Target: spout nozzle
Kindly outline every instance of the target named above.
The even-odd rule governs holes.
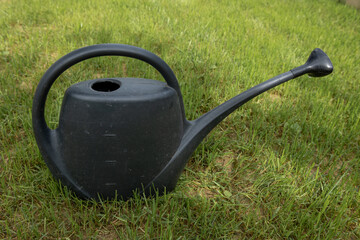
[[[322,77],[327,75],[333,72],[333,66],[331,61],[325,52],[318,48],[314,49],[316,50],[313,50],[308,59],[305,65],[307,65],[308,71],[308,75],[312,77]]]
[[[331,61],[325,52],[318,48],[315,48],[311,53],[308,59],[305,64],[290,71],[294,74],[294,78],[300,76],[304,74],[307,74],[312,77],[322,77],[327,75],[333,72],[333,66]]]

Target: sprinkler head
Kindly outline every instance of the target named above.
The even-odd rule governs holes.
[[[322,77],[327,75],[333,72],[333,66],[331,61],[327,55],[320,49],[316,47],[311,53],[306,63],[308,71],[308,75],[312,77]]]
[[[299,67],[292,69],[291,71],[293,74],[295,78],[304,74],[307,74],[312,77],[322,77],[327,75],[333,72],[333,66],[331,61],[327,55],[321,49],[317,48],[311,52],[311,53],[308,59],[305,64]]]

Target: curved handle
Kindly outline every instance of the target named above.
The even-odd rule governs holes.
[[[45,103],[49,91],[52,85],[59,76],[66,70],[72,66],[80,62],[90,58],[102,56],[123,56],[137,59],[145,62],[153,66],[164,78],[169,86],[173,88],[177,92],[179,99],[183,120],[185,123],[185,112],[180,88],[176,77],[170,67],[158,56],[144,49],[128,45],[118,44],[99,44],[78,49],[64,56],[54,63],[46,72],[40,81],[38,85],[34,96],[32,114],[33,122],[33,126],[36,137],[41,133],[44,134],[50,130],[47,125],[44,116]]]

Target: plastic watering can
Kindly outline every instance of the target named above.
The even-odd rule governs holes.
[[[181,91],[177,80],[171,68],[160,58],[151,52],[133,46],[117,44],[100,44],[86,47],[76,50],[62,57],[49,68],[38,84],[33,101],[32,118],[35,137],[42,156],[53,175],[82,198],[119,198],[126,199],[132,196],[135,190],[149,195],[153,188],[161,193],[173,190],[182,171],[190,156],[202,140],[215,126],[236,109],[256,96],[282,83],[305,74],[315,77],[326,76],[333,71],[332,63],[326,54],[318,48],[313,51],[305,64],[268,80],[234,97],[195,120],[191,121],[186,119]],[[58,129],[52,130],[47,126],[44,116],[45,103],[49,90],[56,79],[66,70],[75,64],[90,58],[101,56],[123,56],[138,59],[149,64],[162,74],[167,83],[149,79],[129,78],[112,78],[88,80],[73,85],[66,90],[61,109]]]

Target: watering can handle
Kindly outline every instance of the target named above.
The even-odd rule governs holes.
[[[177,92],[181,108],[183,120],[185,123],[185,112],[180,88],[176,77],[170,67],[158,56],[144,49],[128,45],[120,44],[99,44],[78,49],[64,56],[54,63],[46,72],[40,81],[36,90],[33,102],[33,109],[32,113],[35,136],[37,131],[44,132],[51,130],[47,127],[44,115],[45,103],[49,91],[52,85],[59,76],[66,70],[72,66],[80,62],[94,57],[105,56],[123,56],[137,59],[145,62],[153,66],[164,78],[169,86],[173,88]]]

